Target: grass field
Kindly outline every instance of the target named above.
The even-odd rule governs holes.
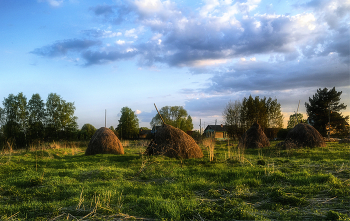
[[[270,148],[259,150],[238,150],[224,142],[216,142],[210,156],[208,150],[212,150],[203,146],[204,158],[183,160],[159,156],[147,157],[140,154],[146,149],[144,142],[128,142],[124,148],[126,155],[105,155],[83,156],[88,143],[53,143],[16,151],[5,149],[0,153],[0,220],[165,220],[350,220],[350,185],[349,144],[328,143],[326,148],[286,150],[275,148],[276,143],[272,143]]]

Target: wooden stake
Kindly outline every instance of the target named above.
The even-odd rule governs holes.
[[[165,123],[160,113],[157,108],[155,102],[154,105],[163,123],[164,125]]]

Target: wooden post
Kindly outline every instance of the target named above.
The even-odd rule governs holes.
[[[164,125],[165,123],[160,113],[157,108],[155,102],[154,105],[163,123]]]

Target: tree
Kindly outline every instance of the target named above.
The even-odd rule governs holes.
[[[268,122],[268,127],[271,128],[283,128],[283,115],[281,112],[281,106],[277,101],[277,99],[271,100],[273,99],[269,97],[269,98],[267,101]]]
[[[39,94],[33,94],[30,100],[29,100],[27,108],[28,108],[28,137],[29,135],[30,142],[32,142],[39,139],[44,137],[44,133],[45,113],[45,104],[43,100],[41,98]]]
[[[238,100],[234,101],[236,102],[229,101],[224,110],[223,115],[225,125],[235,125],[238,127],[240,127],[240,117],[242,105],[240,101]]]
[[[258,122],[263,129],[267,128],[268,126],[268,117],[267,112],[268,110],[266,104],[266,98],[260,100],[259,96],[256,96],[254,100],[250,94],[249,99],[245,98],[243,99],[242,104],[241,113],[241,117],[242,127],[246,129],[250,128],[253,124],[253,123]]]
[[[295,127],[298,123],[305,123],[308,121],[305,119],[303,119],[303,114],[299,113],[295,114],[290,115],[288,123],[287,129],[291,129]]]
[[[253,123],[258,122],[263,129],[270,128],[283,128],[283,116],[281,112],[281,105],[277,101],[277,99],[272,100],[272,98],[265,99],[267,98],[260,99],[258,95],[253,99],[251,94],[248,99],[246,98],[243,99],[242,104],[240,115],[241,123],[242,127],[246,129],[251,127]]]
[[[226,126],[228,135],[231,137],[233,137],[238,138],[241,134],[241,113],[242,103],[238,100],[234,101],[236,102],[229,101],[226,106],[223,113],[224,122]]]
[[[127,107],[123,107],[121,110],[121,115],[117,129],[120,137],[124,139],[130,139],[134,138],[138,136],[139,121],[137,117],[137,116],[134,111]]]
[[[24,147],[26,144],[27,121],[28,117],[27,104],[27,100],[21,91],[16,97],[12,94],[9,95],[7,99],[6,97],[3,102],[4,108],[2,112],[3,117],[3,124],[4,122],[3,130],[5,138],[16,145],[16,147]]]
[[[347,135],[348,131],[346,127],[348,124],[347,122],[350,116],[342,116],[340,110],[345,110],[347,106],[342,103],[340,103],[342,91],[337,92],[334,86],[330,91],[326,88],[323,89],[319,88],[312,98],[309,96],[309,103],[305,102],[305,105],[308,117],[309,123],[316,129],[324,136],[328,135],[327,134],[327,127],[332,128],[338,133],[342,135]]]
[[[74,132],[76,132],[78,126],[76,122],[77,118],[74,114],[75,108],[73,103],[64,101],[60,96],[55,93],[49,93],[46,103],[46,129],[48,132],[49,139],[69,138],[73,136]]]
[[[166,124],[168,124],[180,129],[186,132],[192,130],[193,128],[192,118],[182,106],[164,106],[166,107],[162,107],[159,111],[162,117]],[[162,120],[161,120],[159,115],[157,113],[154,118],[153,116],[151,123],[150,121],[151,127],[162,124]]]
[[[89,124],[84,124],[81,129],[80,132],[80,139],[85,140],[90,140],[94,134],[97,130],[93,125]]]

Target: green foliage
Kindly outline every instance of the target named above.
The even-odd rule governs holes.
[[[74,103],[64,101],[58,94],[54,93],[49,93],[46,103],[46,117],[47,133],[46,135],[50,141],[50,139],[55,140],[59,139],[62,137],[68,137],[71,133],[76,131],[78,126],[76,122],[77,118],[78,117],[74,116],[75,108]]]
[[[348,217],[348,215],[344,214],[331,210],[327,212],[326,216],[326,220],[333,220],[331,221],[340,220],[349,220]]]
[[[162,107],[159,111],[165,123],[173,126],[182,130],[186,132],[192,130],[193,128],[192,118],[182,106],[164,106],[166,107]],[[158,114],[157,114],[153,117],[151,122],[150,123],[151,127],[162,124],[162,120]]]
[[[309,103],[305,102],[306,109],[309,119],[310,124],[324,136],[328,135],[327,134],[327,126],[330,120],[330,125],[335,131],[337,133],[344,136],[348,133],[348,129],[346,126],[349,116],[342,116],[340,111],[346,109],[346,105],[344,103],[340,103],[342,91],[337,92],[334,86],[330,91],[326,88],[322,89],[318,89],[316,94],[311,98],[309,96]]]
[[[272,98],[265,99],[267,98],[260,99],[258,95],[254,98],[250,95],[248,99],[244,98],[242,102],[241,112],[240,114],[242,127],[246,128],[250,128],[253,123],[258,122],[263,129],[268,128],[283,128],[283,116],[281,112],[281,105],[277,101],[277,99],[272,100]]]
[[[295,114],[290,115],[288,122],[288,124],[287,129],[291,129],[295,127],[298,123],[307,123],[307,120],[305,119],[303,119],[303,114],[299,113]]]
[[[90,124],[84,124],[81,129],[79,135],[80,135],[80,139],[83,140],[90,140],[92,136],[93,136],[97,129],[92,125]],[[114,128],[113,129],[114,131]]]
[[[117,128],[119,136],[118,137],[125,139],[129,139],[136,138],[138,135],[139,121],[134,111],[127,107],[123,107],[121,110],[121,116]]]
[[[59,139],[63,138],[68,139],[73,138],[77,129],[76,117],[74,115],[75,108],[74,103],[66,102],[57,94],[50,94],[45,105],[39,94],[33,94],[28,103],[26,98],[22,92],[17,95],[10,94],[2,103],[3,103],[4,108],[0,108],[0,121],[1,131],[0,136],[4,143],[8,142],[14,145],[14,148],[28,147],[31,143],[38,143],[44,139]]]
[[[223,113],[223,116],[229,137],[234,138],[237,140],[245,131],[241,127],[241,115],[242,103],[238,100],[234,101],[236,102],[229,101],[226,106]]]
[[[44,137],[44,132],[45,112],[45,104],[43,100],[41,98],[39,94],[33,94],[31,98],[28,103],[28,111],[29,115],[28,122],[28,133],[29,143],[31,143],[35,141],[37,141]]]
[[[16,147],[24,147],[26,144],[26,136],[28,121],[27,100],[23,93],[19,93],[16,97],[12,94],[9,95],[7,99],[6,97],[3,102],[4,107],[3,112],[4,118],[3,123],[4,121],[3,129],[5,138],[16,145]]]

